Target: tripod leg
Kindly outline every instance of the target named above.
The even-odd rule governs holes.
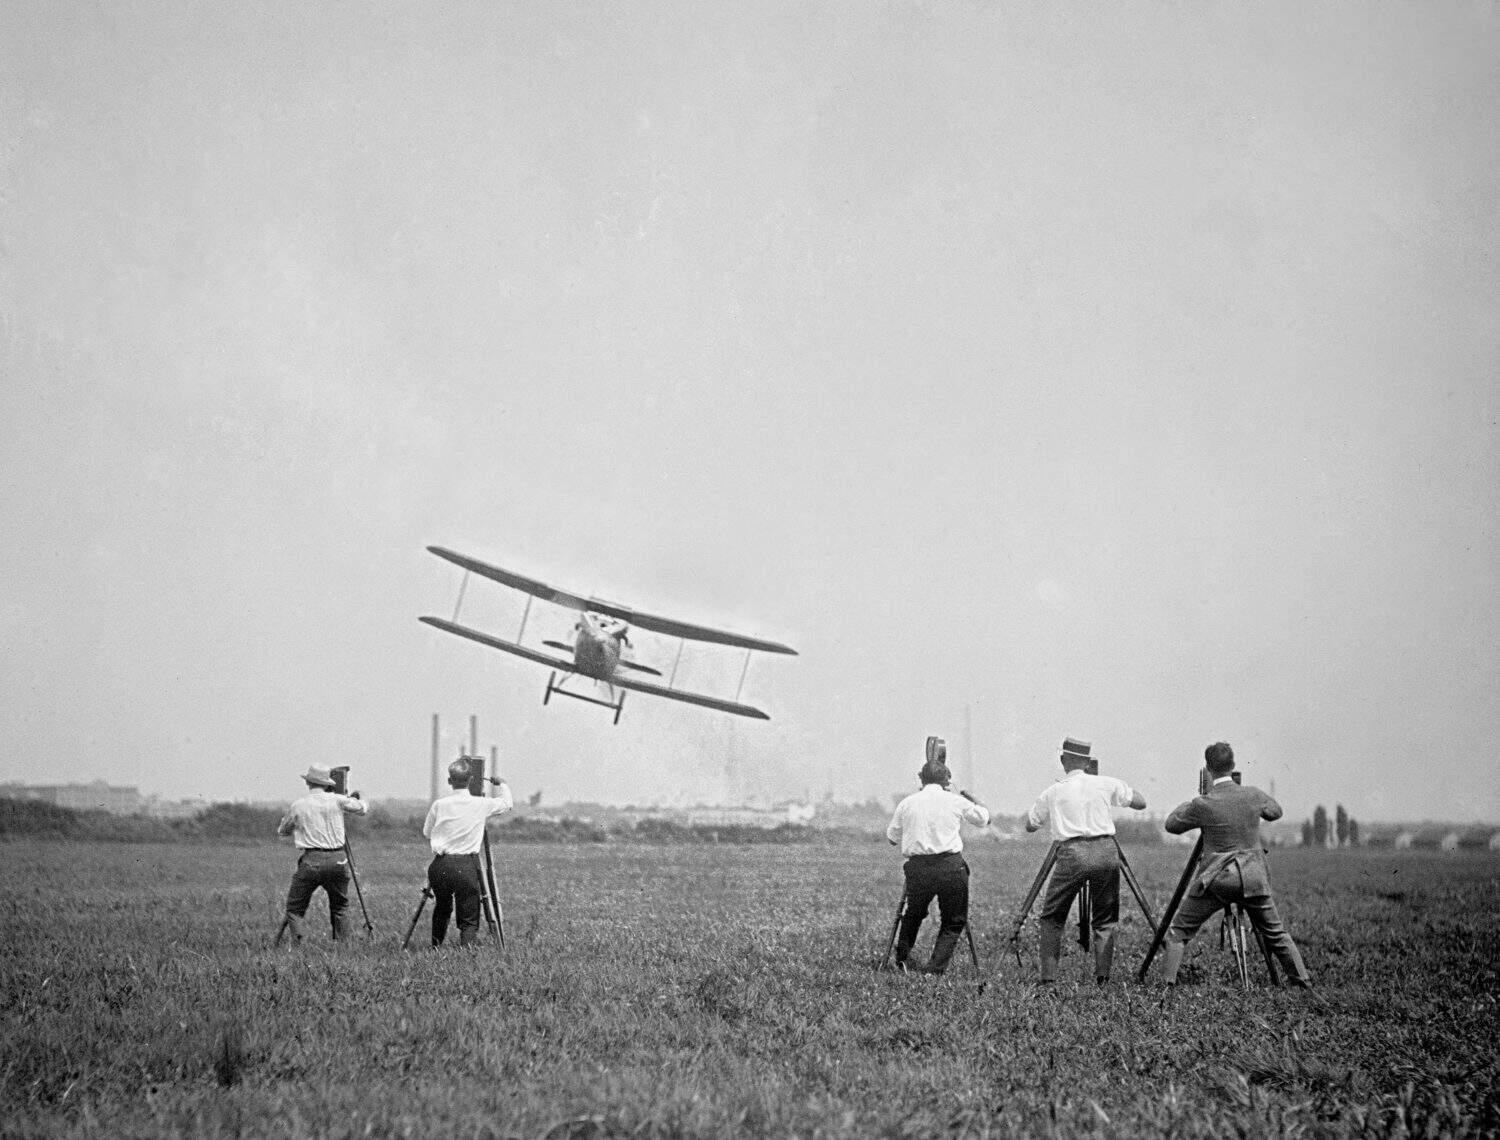
[[[965,929],[972,962],[977,972],[979,969],[979,960],[971,923],[966,922]]]
[[[356,896],[360,906],[368,939],[373,936],[373,926],[366,908],[356,871],[351,847],[346,839],[344,850],[348,862],[351,879],[355,888]]]
[[[1230,917],[1230,932],[1231,942],[1242,987],[1248,993],[1249,981],[1245,936],[1242,922],[1242,915],[1238,908],[1231,907],[1228,912]]]
[[[421,894],[421,898],[409,926],[402,944],[403,950],[407,949],[411,938],[429,899],[433,898],[433,893],[430,887],[424,887]]]
[[[487,903],[486,919],[497,940],[497,948],[503,949],[505,942],[503,922],[503,910],[495,884],[493,865],[487,831],[483,838],[483,856],[482,879],[483,883],[482,902]]]
[[[1078,943],[1081,949],[1087,952],[1091,945],[1091,890],[1089,885],[1086,881],[1080,889],[1078,895]]]
[[[1054,840],[1028,891],[1015,918],[1011,940],[1016,953],[1018,968],[1021,964],[1019,942],[1025,921],[1043,885],[1053,869],[1058,853],[1060,844]]]
[[[284,915],[273,941],[273,948],[279,947],[286,932],[291,923],[291,919],[289,915]]]
[[[1137,974],[1138,982],[1144,983],[1152,961],[1162,944],[1191,881],[1202,852],[1204,842],[1200,831],[1200,836],[1186,865],[1167,907]]]
[[[1131,866],[1128,861],[1123,850],[1116,839],[1115,843],[1119,854],[1122,876],[1138,904],[1152,931],[1156,929],[1157,923],[1149,905]]]
[[[883,970],[888,967],[891,955],[895,946],[901,921],[904,915],[907,901],[907,891],[905,885],[897,908],[895,917],[886,946],[885,952],[878,969]]]

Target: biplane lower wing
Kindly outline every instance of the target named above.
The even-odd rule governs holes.
[[[573,661],[537,651],[437,617],[423,616],[418,619],[424,623],[453,634],[508,653],[566,672],[575,672],[575,665]]]
[[[755,719],[769,720],[768,714],[754,707],[690,691],[673,689],[615,675],[606,682],[616,687],[639,692]],[[421,616],[420,621],[436,628],[496,649],[566,672],[577,672],[574,662],[537,651],[437,617]]]
[[[712,709],[755,719],[770,720],[769,715],[761,710],[747,705],[684,690],[673,689],[625,678],[617,674],[610,681],[617,687],[665,698],[693,704]]]

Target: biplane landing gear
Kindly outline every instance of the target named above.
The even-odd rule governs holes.
[[[557,694],[610,709],[614,712],[613,723],[618,725],[623,709],[625,693],[622,689],[615,700],[604,700],[566,689],[566,683],[574,674],[566,674],[562,681],[558,681],[556,671],[550,673],[544,694],[543,705],[548,704],[552,695]]]

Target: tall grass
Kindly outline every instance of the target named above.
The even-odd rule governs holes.
[[[409,954],[398,946],[418,901],[425,860],[420,849],[369,842],[355,850],[376,938],[271,949],[292,861],[287,849],[25,842],[1,846],[0,1136],[140,1136],[1157,1135],[1494,1135],[1500,1128],[1496,1040],[1500,920],[1500,863],[1486,856],[1335,852],[1279,852],[1274,861],[1284,911],[1333,1008],[1320,1013],[1286,990],[1241,992],[1210,925],[1197,939],[1174,997],[1132,980],[1148,931],[1127,894],[1115,985],[1097,989],[1077,952],[1064,962],[1064,986],[1036,989],[1034,920],[1019,969],[1006,942],[1013,913],[1046,847],[987,844],[970,850],[981,973],[960,956],[942,981],[874,973],[900,892],[899,859],[874,847],[507,845],[495,848],[509,940],[505,948],[426,950],[426,911]],[[1176,881],[1184,852],[1140,847],[1129,855],[1159,907]],[[321,898],[309,918],[309,932],[325,935]]]

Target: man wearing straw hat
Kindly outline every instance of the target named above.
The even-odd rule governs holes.
[[[337,794],[330,769],[314,765],[303,776],[309,793],[294,802],[278,826],[278,836],[291,836],[300,853],[287,898],[284,926],[299,943],[303,938],[302,923],[314,893],[320,887],[326,892],[334,941],[343,940],[347,934],[348,887],[350,876],[343,813],[366,814],[370,808],[356,795]]]
[[[1043,792],[1026,815],[1025,825],[1028,833],[1048,824],[1059,847],[1040,918],[1040,982],[1047,985],[1057,980],[1064,927],[1074,899],[1085,884],[1089,886],[1090,915],[1095,979],[1102,986],[1110,977],[1119,906],[1120,861],[1111,811],[1112,807],[1146,808],[1145,798],[1119,779],[1097,775],[1097,760],[1091,757],[1089,743],[1069,737],[1064,740],[1060,759],[1066,774]]]

